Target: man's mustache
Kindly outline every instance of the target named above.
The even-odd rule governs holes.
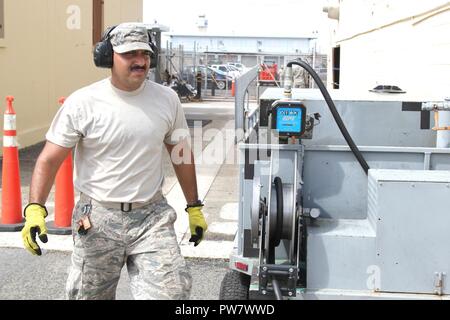
[[[133,66],[129,69],[132,71],[139,70],[144,70],[144,71],[146,70],[146,66],[145,65],[143,66],[135,65],[137,66]]]

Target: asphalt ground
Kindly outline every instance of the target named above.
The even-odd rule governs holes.
[[[65,300],[65,285],[71,261],[71,252],[45,251],[41,257],[31,255],[23,249],[13,248],[1,248],[0,253],[0,300]],[[193,279],[193,285],[190,300],[215,300],[219,299],[220,281],[227,270],[228,262],[221,259],[207,259],[185,258]],[[128,277],[125,265],[117,289],[116,300],[132,300]]]

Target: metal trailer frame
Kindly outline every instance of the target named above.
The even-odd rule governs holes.
[[[371,168],[368,178],[359,166],[334,123],[318,90],[293,89],[293,99],[301,99],[311,113],[318,112],[322,115],[321,122],[315,129],[313,139],[304,142],[304,146],[266,144],[268,138],[261,133],[264,110],[259,109],[236,119],[236,128],[245,128],[244,140],[239,143],[239,195],[239,223],[233,252],[230,257],[230,269],[251,275],[250,297],[262,299],[259,280],[260,257],[255,253],[259,250],[252,240],[251,204],[254,192],[254,176],[264,181],[264,175],[258,174],[270,161],[265,150],[276,149],[282,152],[297,152],[301,156],[302,178],[298,183],[302,190],[304,212],[319,210],[320,218],[308,218],[306,265],[306,286],[296,288],[294,299],[450,299],[450,282],[447,276],[450,271],[450,256],[446,252],[446,243],[450,242],[450,215],[445,214],[450,204],[450,148],[435,148],[437,137],[436,132],[431,130],[429,110],[422,110],[422,104],[428,100],[401,96],[394,97],[369,93],[366,98],[350,99],[341,92],[335,91],[331,95],[349,131]],[[260,99],[262,107],[282,97],[282,89],[267,89]],[[247,271],[237,267],[238,263],[248,265]],[[283,253],[276,258],[283,259]]]

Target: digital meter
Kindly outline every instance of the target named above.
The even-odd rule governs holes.
[[[280,136],[294,137],[298,137],[302,136],[305,131],[306,115],[306,108],[301,102],[297,101],[286,101],[281,100],[273,102],[271,110],[272,118],[272,129],[274,129],[278,132]]]

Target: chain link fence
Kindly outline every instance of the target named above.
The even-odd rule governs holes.
[[[276,54],[248,53],[200,52],[186,52],[182,46],[173,48],[169,42],[160,54],[160,65],[159,69],[161,82],[168,85],[175,79],[188,84],[194,88],[198,88],[197,81],[201,73],[201,95],[205,98],[233,98],[233,81],[240,73],[218,71],[219,66],[227,65],[231,63],[239,63],[246,67],[238,71],[242,73],[254,67],[259,65],[259,77],[247,88],[251,99],[256,99],[257,91],[257,86],[267,87],[272,86],[282,87],[285,65],[290,61],[301,58],[312,66],[326,85],[327,75],[327,55],[317,53],[292,55]],[[299,88],[314,88],[315,85],[308,73],[298,66],[294,66],[293,71],[294,81],[293,86]]]

